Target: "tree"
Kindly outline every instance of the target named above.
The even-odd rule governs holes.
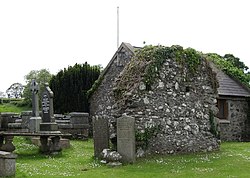
[[[245,62],[240,61],[240,59],[230,54],[227,54],[223,57],[215,53],[209,53],[207,54],[206,54],[209,60],[210,60],[218,67],[227,74],[232,77],[238,80],[243,84],[249,87],[250,87],[250,73],[246,70],[248,70],[248,67],[243,63]]]
[[[5,98],[6,96],[5,92],[0,91],[0,98]]]
[[[25,104],[31,106],[32,102],[32,98],[31,100],[32,94],[30,88],[31,82],[34,78],[39,85],[40,89],[38,94],[39,96],[39,98],[41,98],[41,94],[43,91],[45,87],[44,83],[49,83],[52,76],[53,75],[49,72],[50,71],[46,69],[43,69],[39,70],[33,70],[31,71],[25,76],[26,86],[25,86],[23,95]]]
[[[54,111],[57,113],[65,113],[75,111],[81,111],[88,112],[89,107],[88,102],[87,96],[87,92],[92,86],[95,81],[99,77],[100,71],[100,66],[90,66],[87,62],[84,64],[75,64],[74,66],[70,66],[66,69],[59,71],[57,75],[53,76],[50,82],[50,86],[52,90],[54,93]]]
[[[249,68],[243,63],[245,62],[239,61],[241,60],[237,57],[236,57],[232,54],[225,54],[224,57],[225,60],[230,62],[236,67],[243,70],[243,71],[247,71]]]
[[[21,83],[13,83],[6,91],[7,96],[8,94],[8,98],[21,98],[23,93],[24,87]]]

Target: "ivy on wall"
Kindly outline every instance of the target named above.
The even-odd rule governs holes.
[[[146,90],[150,90],[153,84],[158,77],[160,70],[167,58],[168,59],[175,60],[182,66],[188,69],[188,73],[191,75],[195,74],[203,58],[203,54],[191,48],[183,49],[183,47],[176,45],[170,47],[160,46],[155,46],[149,45],[137,50],[135,56],[132,58],[130,63],[125,68],[122,76],[117,84],[117,88],[114,91],[115,98],[118,100],[122,99],[122,97],[127,91],[131,91],[136,88],[138,83],[143,82],[146,86]]]

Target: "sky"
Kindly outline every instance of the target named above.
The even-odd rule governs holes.
[[[93,0],[89,1],[85,0],[0,0],[0,91],[5,91],[12,84],[17,82],[25,84],[24,76],[32,70],[48,69],[53,75],[61,70],[77,63],[81,64],[87,62],[92,65],[99,65],[106,66],[116,51],[117,47],[117,8],[119,5],[119,44],[126,41],[134,46],[144,46],[143,42],[145,41],[147,45],[156,45],[160,44],[165,46],[180,45],[185,48],[191,47],[204,53],[212,52],[222,55],[229,53],[241,59],[246,65],[250,67],[250,53],[248,52],[250,45],[250,26],[249,22],[250,12],[250,2],[246,0],[127,0]]]

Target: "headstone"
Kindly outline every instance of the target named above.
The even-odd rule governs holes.
[[[55,121],[53,107],[53,93],[49,87],[48,84],[46,84],[44,92],[42,94],[42,123],[40,123],[40,133],[62,133],[58,130],[58,126],[56,122]],[[52,142],[50,145],[48,140],[49,136],[47,135],[43,135],[41,136],[40,137],[40,141],[41,143],[40,150],[42,153],[59,152],[61,151],[60,142],[60,138],[59,136],[55,136],[51,137]]]
[[[73,124],[89,124],[89,118],[88,120],[89,115],[88,113],[78,112],[71,112],[70,114],[69,112],[70,118],[70,123]]]
[[[15,154],[3,151],[0,151],[0,177],[14,176],[16,171],[16,160],[15,160],[17,156],[16,154],[15,156]]]
[[[39,86],[37,82],[36,82],[34,78],[31,83],[31,84],[30,88],[32,92],[32,116],[29,121],[29,131],[32,132],[36,132],[40,131],[41,116],[40,118],[39,113],[39,107],[38,96]]]
[[[92,118],[93,126],[93,130],[94,148],[94,156],[98,158],[102,158],[102,156],[101,154],[103,150],[109,148],[109,133],[108,122],[108,118],[106,117],[99,116],[95,116]]]
[[[42,94],[42,123],[40,125],[40,130],[43,131],[56,131],[58,130],[58,126],[55,121],[53,107],[53,93],[49,87],[47,83],[44,92]]]
[[[122,162],[127,163],[134,163],[135,161],[135,119],[132,117],[130,117],[125,115],[117,119],[117,149],[118,153],[120,153],[122,157]]]
[[[84,130],[87,134],[88,136],[89,122],[89,115],[88,113],[78,112],[71,112],[70,114],[69,112],[70,118],[70,124],[72,124],[74,129],[80,129]]]

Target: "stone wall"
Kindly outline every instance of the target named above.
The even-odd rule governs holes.
[[[217,100],[216,101],[217,94],[212,86],[211,77],[211,69],[206,61],[203,61],[196,74],[192,75],[187,74],[187,69],[172,59],[167,59],[159,73],[159,77],[154,84],[149,92],[148,90],[147,92],[145,84],[141,82],[136,90],[127,91],[124,95],[128,98],[119,106],[117,110],[121,114],[125,114],[136,118],[136,129],[137,141],[141,139],[145,143],[142,147],[150,153],[158,153],[162,154],[180,152],[210,151],[218,149],[218,145],[217,140],[210,131],[211,127],[209,113],[217,114],[218,110],[216,106]],[[111,108],[117,107],[117,103]]]
[[[119,49],[119,52],[115,54],[111,61],[107,67],[101,75],[102,80],[100,85],[91,97],[90,100],[90,114],[91,116],[100,115],[104,115],[111,116],[111,112],[112,106],[114,103],[114,98],[112,90],[113,90],[114,84],[114,83],[116,79],[122,71],[127,63],[128,63],[133,55],[132,51],[129,50],[124,47],[121,46],[121,49]],[[118,57],[117,56],[118,53]]]
[[[228,119],[226,120],[219,120],[220,132],[220,136],[221,140],[226,141],[244,141],[244,140],[247,135],[248,128],[248,116],[247,118],[248,102],[243,98],[224,98],[227,99],[228,107]]]

